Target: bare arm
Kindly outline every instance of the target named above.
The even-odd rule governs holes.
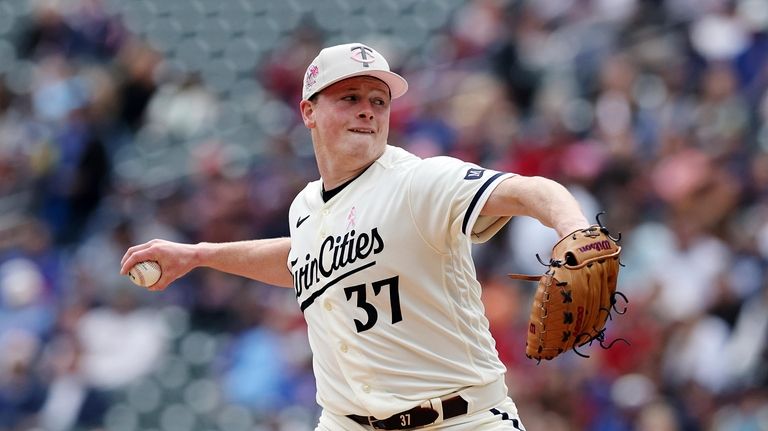
[[[220,271],[245,277],[281,287],[292,287],[292,276],[287,267],[288,254],[290,250],[290,238],[275,238],[225,243],[213,243],[183,244],[157,239],[129,248],[122,259],[120,273],[125,274],[138,262],[149,260],[158,261],[162,269],[162,278],[149,290],[161,290],[196,267],[209,267]]]
[[[567,189],[555,181],[542,177],[535,176],[531,177],[517,175],[509,178],[499,184],[488,199],[480,215],[507,216],[516,216],[521,215],[533,217],[546,226],[555,229],[559,236],[564,236],[576,230],[588,227],[589,225],[578,203]]]

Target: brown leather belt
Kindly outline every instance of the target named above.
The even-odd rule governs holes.
[[[397,413],[385,419],[378,419],[371,416],[347,415],[348,418],[362,425],[368,425],[375,429],[392,430],[403,430],[416,428],[434,423],[439,418],[439,413],[435,409],[419,406],[403,412]],[[468,402],[458,395],[442,400],[443,418],[446,420],[458,416],[466,414],[468,410]]]

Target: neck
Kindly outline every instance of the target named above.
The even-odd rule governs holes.
[[[323,185],[323,189],[327,191],[331,190],[351,180],[361,174],[365,169],[369,167],[371,163],[366,164],[354,169],[326,169],[322,168],[319,162],[318,165]]]
[[[371,165],[377,159],[381,156],[381,153],[364,157],[355,157],[354,155],[336,154],[330,154],[326,151],[322,150],[316,146],[315,151],[316,160],[319,172],[322,180],[324,190],[331,190],[356,177]]]

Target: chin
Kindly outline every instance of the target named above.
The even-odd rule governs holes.
[[[375,141],[371,139],[363,138],[365,139],[356,139],[352,140],[345,145],[344,148],[348,149],[349,154],[361,157],[378,157],[384,150],[386,144]]]

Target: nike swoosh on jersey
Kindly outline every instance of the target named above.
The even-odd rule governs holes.
[[[309,215],[304,216],[306,217],[301,217],[297,220],[296,227],[297,228],[298,228],[311,216]]]

